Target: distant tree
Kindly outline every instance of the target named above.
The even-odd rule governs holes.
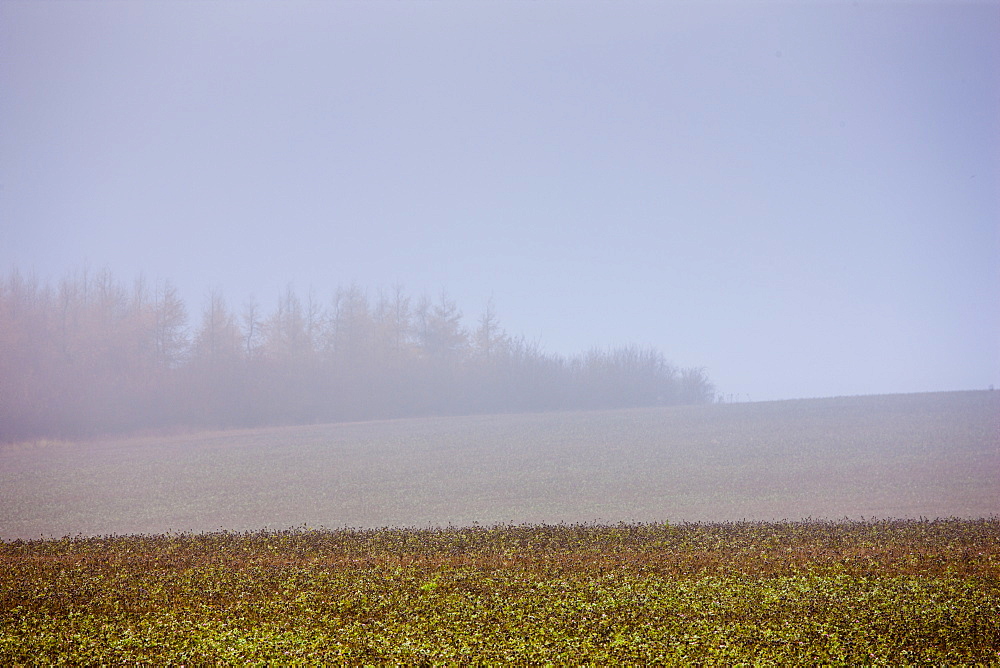
[[[373,330],[373,350],[367,375],[373,397],[368,400],[368,414],[373,417],[408,415],[420,412],[418,406],[421,402],[419,389],[423,376],[417,351],[412,302],[398,283],[387,292],[381,289],[371,314]]]
[[[504,353],[499,361],[497,372],[503,383],[502,403],[505,411],[543,411],[573,407],[567,400],[567,393],[571,387],[573,379],[569,375],[562,357],[545,354],[538,341],[529,341],[523,335],[506,339],[503,348]]]
[[[262,328],[264,341],[263,350],[265,373],[261,381],[267,389],[266,415],[268,421],[279,423],[314,422],[321,413],[322,398],[314,388],[320,383],[320,372],[314,338],[316,331],[310,332],[310,312],[305,309],[292,287],[288,286],[278,301],[276,309],[264,320]]]
[[[582,408],[603,408],[662,405],[675,403],[679,400],[681,390],[677,369],[666,360],[660,352],[653,348],[630,345],[607,349],[595,348],[572,360],[570,367],[575,379],[572,403]]]
[[[186,356],[188,342],[186,330],[187,324],[187,315],[185,307],[174,286],[169,282],[164,282],[155,292],[151,306],[153,317],[153,352],[156,366],[160,368],[177,368]]]
[[[689,404],[710,403],[715,395],[715,387],[708,378],[703,367],[684,369],[681,373],[679,399],[680,403]]]
[[[381,355],[392,361],[391,366],[398,368],[404,357],[410,353],[413,334],[411,299],[403,293],[403,286],[396,284],[389,294],[381,292],[373,315],[375,322],[377,345]]]
[[[301,302],[292,288],[288,286],[280,298],[276,310],[263,322],[264,349],[265,355],[275,361],[286,362],[300,360],[310,352],[312,343],[308,332]]]
[[[352,284],[346,288],[338,288],[332,297],[321,338],[324,363],[326,408],[327,414],[336,419],[358,419],[362,416],[372,416],[373,404],[378,400],[376,388],[379,384],[375,338],[375,324],[366,291],[356,284]]]
[[[638,406],[711,401],[716,393],[703,368],[677,370],[656,349],[633,346],[593,350],[569,359],[544,352],[538,343],[509,335],[500,324],[491,299],[472,330],[466,329],[461,309],[444,291],[435,302],[423,297],[415,305],[400,286],[379,294],[374,306],[357,284],[338,289],[326,310],[311,289],[304,306],[289,285],[272,313],[264,315],[251,299],[236,316],[218,290],[210,293],[192,335],[188,328],[186,307],[169,281],[151,287],[142,276],[126,286],[105,270],[92,273],[86,268],[61,280],[55,289],[15,270],[0,278],[0,441],[50,436],[69,438],[173,425],[230,426],[363,419],[411,415]]]
[[[214,289],[209,295],[207,304],[203,312],[201,322],[193,340],[192,353],[197,363],[211,367],[222,365],[230,365],[241,359],[243,348],[243,338],[234,315],[227,306],[225,299],[220,291]]]
[[[187,369],[186,379],[189,386],[186,395],[188,405],[187,412],[197,424],[217,426],[238,426],[242,424],[245,413],[244,359],[244,340],[235,316],[228,306],[224,297],[220,291],[214,289],[209,295],[191,346],[191,354]]]
[[[418,413],[448,414],[465,412],[466,398],[461,386],[462,368],[468,353],[468,335],[462,324],[462,313],[455,302],[443,290],[437,302],[433,302],[425,296],[420,299],[415,310],[417,352],[411,384],[414,391],[413,408]]]
[[[358,285],[354,284],[345,289],[337,289],[332,302],[328,340],[330,341],[333,354],[341,368],[357,369],[367,363],[374,350],[374,323],[367,295]]]
[[[46,385],[51,379],[49,369],[49,352],[46,345],[48,324],[44,319],[45,304],[36,279],[24,276],[15,268],[7,274],[0,286],[0,439],[13,440],[31,437],[44,430],[46,405],[50,401],[51,391]]]
[[[325,326],[326,316],[323,308],[318,299],[314,289],[310,287],[306,300],[304,311],[306,345],[309,356],[315,356],[320,351],[322,344],[323,331]]]
[[[500,324],[496,315],[492,297],[487,302],[485,309],[479,319],[477,327],[473,334],[472,340],[473,346],[473,355],[481,361],[490,364],[506,355],[509,338]]]
[[[468,335],[462,324],[462,312],[446,292],[442,291],[438,301],[434,303],[424,297],[420,302],[417,309],[417,318],[419,325],[419,344],[425,355],[436,360],[453,360],[463,353],[468,345]]]
[[[258,360],[262,354],[264,342],[259,304],[251,297],[244,304],[240,319],[240,326],[243,343],[244,357],[249,361]]]

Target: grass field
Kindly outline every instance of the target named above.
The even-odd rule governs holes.
[[[1000,664],[1000,392],[965,392],[599,412],[426,419],[241,431],[82,443],[27,443],[0,447],[0,664],[98,664],[562,664]]]
[[[853,518],[984,517],[1000,513],[1000,392],[986,391],[828,399],[593,412],[438,418],[267,429],[82,443],[41,443],[0,446],[0,539],[117,534],[273,529],[292,527],[417,527],[504,523],[711,521]]]

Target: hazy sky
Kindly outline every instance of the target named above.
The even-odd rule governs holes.
[[[491,295],[503,325],[559,354],[630,342],[654,345],[680,366],[705,366],[721,393],[759,399],[978,388],[1000,383],[1000,4],[888,3],[510,2],[0,2],[0,270],[18,267],[53,280],[81,266],[108,267],[119,278],[172,279],[196,321],[208,290],[220,288],[235,309],[252,295],[269,311],[286,285],[327,298],[336,286],[357,282],[371,291],[401,283],[410,295],[450,293],[472,322]]]

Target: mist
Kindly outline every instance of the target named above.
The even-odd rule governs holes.
[[[46,439],[78,439],[117,433],[198,428],[209,429],[356,421],[421,416],[599,409],[713,402],[715,389],[701,368],[677,369],[658,350],[629,345],[607,350],[596,348],[571,358],[546,353],[523,337],[507,334],[491,305],[468,327],[459,306],[445,293],[413,299],[399,287],[371,299],[360,286],[339,287],[324,299],[311,292],[304,301],[289,287],[273,311],[248,300],[237,313],[217,291],[190,328],[186,308],[171,283],[120,282],[107,271],[66,276],[56,285],[41,284],[14,271],[0,282],[0,375],[5,379],[0,394],[0,442]]]
[[[629,347],[657,351],[678,368],[704,368],[720,394],[750,400],[985,388],[1000,383],[1000,75],[1000,10],[991,3],[710,3],[638,2],[214,3],[7,2],[0,3],[0,267],[53,286],[82,267],[128,282],[142,275],[152,290],[169,282],[188,312],[191,338],[218,294],[237,322],[249,300],[271,315],[292,290],[303,305],[314,292],[326,306],[337,287],[361,286],[374,309],[379,292],[400,284],[412,301],[445,293],[474,321],[492,303],[512,337],[522,336],[545,360]]]

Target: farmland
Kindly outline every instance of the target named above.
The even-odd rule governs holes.
[[[729,663],[1000,663],[1000,392],[963,392],[592,412],[438,418],[163,436],[77,443],[28,442],[0,448],[0,663],[350,663]]]
[[[207,433],[76,443],[34,443],[0,446],[0,539],[116,534],[275,529],[294,527],[415,527],[507,523],[711,521],[866,518],[987,517],[1000,511],[1000,392],[945,393],[585,412],[434,418]]]
[[[463,663],[732,664],[741,662],[862,664],[995,663],[1000,659],[1000,520],[691,524],[567,525],[233,533],[86,538],[0,544],[0,663],[158,664],[394,664]]]

